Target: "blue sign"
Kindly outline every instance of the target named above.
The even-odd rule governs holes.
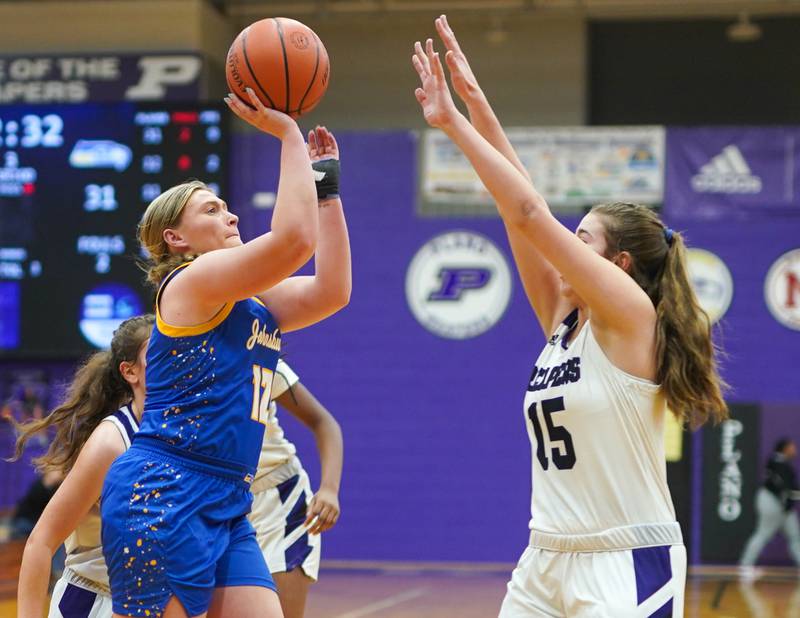
[[[198,53],[172,53],[151,54],[85,54],[0,56],[0,104],[27,103],[74,103],[108,101],[196,101],[201,98],[203,59]]]

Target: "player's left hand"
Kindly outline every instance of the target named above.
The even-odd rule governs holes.
[[[314,130],[309,131],[307,145],[310,158],[312,162],[324,159],[334,159],[339,160],[339,152],[338,145],[334,136],[326,127],[318,125]]]
[[[461,99],[468,105],[472,102],[483,98],[483,93],[465,55],[460,46],[455,34],[447,21],[447,17],[443,14],[435,20],[435,26],[439,35],[447,50],[445,58],[449,71],[453,88]]]
[[[327,530],[334,526],[338,519],[340,512],[338,497],[337,492],[324,488],[320,488],[312,498],[307,509],[307,517],[304,523],[310,534],[318,534]]]
[[[412,57],[412,63],[420,78],[421,86],[415,90],[415,95],[422,108],[424,118],[430,126],[445,130],[453,124],[460,114],[453,101],[438,52],[434,51],[432,39],[427,39],[424,50],[419,40],[415,44],[415,53]],[[451,56],[454,52],[450,50],[446,53]]]

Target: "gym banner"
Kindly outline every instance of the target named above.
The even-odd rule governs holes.
[[[201,96],[203,59],[199,54],[167,52],[146,54],[84,54],[0,56],[0,104],[29,103],[73,103],[111,101],[197,101]]]
[[[760,407],[752,404],[730,404],[730,419],[715,427],[709,426],[703,429],[701,561],[708,563],[734,563],[738,560],[744,545],[755,526],[754,505],[755,493],[762,480],[760,454]]]
[[[800,127],[726,127],[722,128],[668,128],[664,210],[666,216],[709,220],[749,215],[762,217],[766,214],[800,214]]]
[[[663,195],[664,144],[664,129],[660,127],[573,127],[569,128],[516,128],[506,131],[511,143],[534,182],[553,210],[562,212],[605,201],[625,201],[660,205]],[[427,130],[422,135],[420,147],[420,182],[418,212],[430,215],[468,215],[494,213],[493,201],[467,159],[441,131]]]

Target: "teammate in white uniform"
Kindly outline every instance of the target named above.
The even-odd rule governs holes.
[[[343,454],[342,434],[339,425],[330,413],[305,387],[291,368],[279,360],[273,382],[271,403],[256,477],[251,487],[253,498],[252,510],[248,517],[256,531],[256,536],[270,571],[277,585],[282,608],[285,618],[303,618],[309,585],[318,578],[321,544],[319,533],[329,529],[336,523],[339,515],[338,491],[341,477]],[[319,451],[322,469],[320,487],[316,493],[312,493],[309,479],[296,454],[295,446],[285,438],[278,421],[275,400],[314,432]]]
[[[500,613],[501,618],[552,616],[621,618],[683,616],[686,556],[666,481],[663,430],[667,406],[683,421],[695,427],[710,418],[718,421],[728,415],[715,365],[709,320],[699,307],[686,274],[684,240],[645,206],[615,203],[598,206],[584,217],[574,235],[554,218],[510,144],[476,80],[444,15],[436,20],[436,28],[447,49],[446,59],[454,88],[466,104],[470,118],[462,116],[452,101],[442,64],[431,40],[416,44],[412,61],[422,83],[415,93],[427,123],[444,131],[462,150],[497,203],[526,293],[548,341],[537,361],[526,392],[524,411],[532,446],[532,511],[530,542],[513,573]]]
[[[65,479],[47,506],[27,540],[20,571],[18,589],[18,617],[23,618],[40,618],[46,605],[51,559],[56,550],[65,542],[67,554],[64,572],[54,588],[49,611],[49,618],[106,618],[112,614],[107,572],[100,547],[100,522],[98,505],[103,482],[111,463],[128,448],[137,429],[144,403],[146,352],[154,317],[149,315],[128,319],[115,331],[110,350],[96,353],[78,370],[69,388],[65,402],[44,419],[23,426],[17,445],[17,456],[21,453],[26,441],[34,434],[55,426],[56,435],[47,454],[35,462],[43,471],[58,470],[66,473]]]

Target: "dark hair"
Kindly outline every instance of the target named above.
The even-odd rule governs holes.
[[[776,441],[774,448],[774,452],[778,453],[782,453],[788,445],[792,444],[794,441],[793,439],[787,436],[783,436]]]
[[[682,234],[666,227],[651,209],[641,205],[622,203],[596,205],[591,211],[600,216],[604,224],[608,259],[624,251],[631,255],[630,275],[648,295],[656,310],[656,380],[660,385],[669,407],[678,418],[694,429],[711,419],[716,424],[728,417],[728,409],[722,395],[726,383],[719,377],[715,356],[716,348],[712,340],[710,319],[699,304],[688,277],[686,262],[686,252]]]
[[[20,457],[28,440],[34,435],[55,425],[56,434],[46,454],[33,460],[36,467],[43,473],[53,471],[68,472],[74,464],[85,442],[104,418],[133,397],[132,388],[119,372],[119,363],[135,361],[142,345],[150,336],[154,322],[152,313],[127,319],[114,332],[110,349],[95,353],[78,369],[68,389],[64,402],[43,419],[17,425],[18,434],[13,461]]]

